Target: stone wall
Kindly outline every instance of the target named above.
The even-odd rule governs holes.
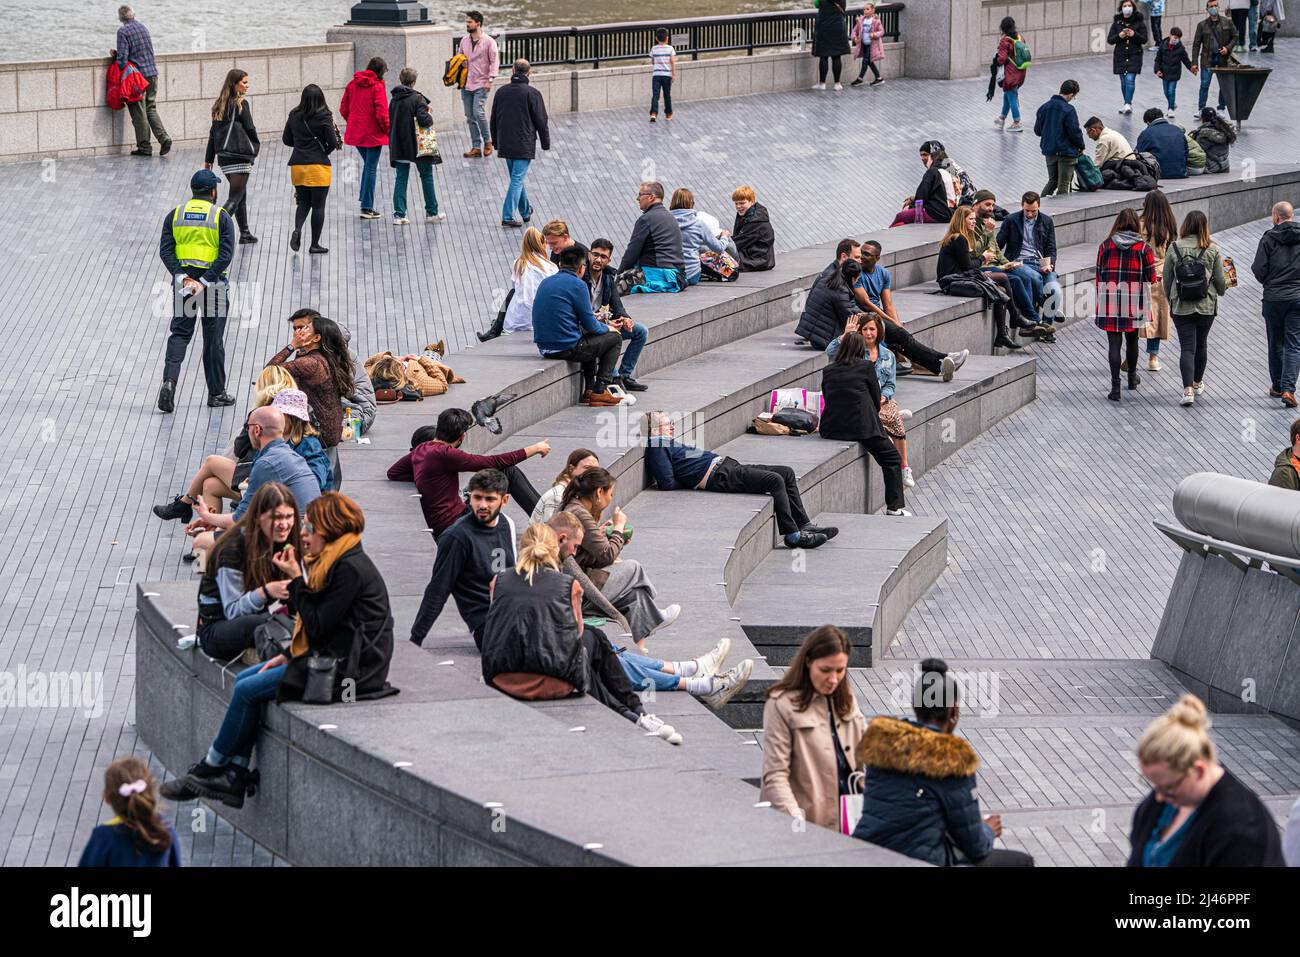
[[[1119,5],[1117,0],[1020,0],[1014,3],[1003,0],[982,0],[982,55],[985,66],[996,48],[1000,34],[999,24],[1006,15],[1014,18],[1022,35],[1030,45],[1035,60],[1040,60],[1103,53],[1109,50],[1106,37]],[[1203,0],[1166,0],[1161,26],[1163,36],[1175,25],[1182,28],[1189,53],[1196,24],[1205,17]],[[1150,57],[1148,53],[1144,69],[1149,69]]]
[[[203,144],[209,131],[211,106],[229,69],[238,68],[250,73],[250,102],[263,138],[278,137],[288,110],[296,104],[304,84],[315,82],[322,87],[331,106],[336,108],[352,69],[352,45],[335,43],[308,46],[159,55],[158,113],[176,146]],[[64,157],[117,153],[135,147],[133,130],[127,110],[111,111],[106,104],[106,77],[108,57],[0,64],[0,161],[27,160],[52,156]]]

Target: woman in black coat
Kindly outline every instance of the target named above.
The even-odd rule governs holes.
[[[290,111],[282,136],[282,143],[293,148],[288,162],[295,194],[295,224],[290,239],[290,248],[296,252],[300,249],[301,231],[309,213],[311,217],[311,240],[310,253],[321,254],[329,252],[320,243],[325,214],[325,208],[332,177],[330,155],[338,145],[333,117],[320,87],[311,83],[303,89],[299,105]]]
[[[1165,714],[1151,722],[1137,745],[1140,772],[1153,789],[1134,812],[1129,867],[1210,867],[1285,866],[1277,828],[1268,809],[1252,791],[1218,762],[1215,745],[1208,735],[1210,721],[1204,703],[1194,695],[1186,694]]]
[[[824,351],[831,341],[842,334],[848,317],[859,312],[852,290],[861,275],[861,264],[855,260],[847,258],[838,268],[818,278],[809,293],[796,330],[796,335],[809,341],[814,349]]]
[[[885,514],[892,516],[911,516],[905,507],[900,455],[880,422],[879,415],[881,392],[873,363],[866,359],[865,341],[859,333],[851,332],[842,337],[834,361],[823,370],[822,385],[823,410],[819,430],[824,439],[860,442],[881,467],[884,477],[886,504]]]
[[[421,130],[433,128],[433,120],[429,109],[430,101],[413,87],[417,77],[417,70],[407,66],[399,73],[399,85],[391,90],[389,106],[389,147],[390,165],[395,169],[393,207],[395,225],[407,225],[409,221],[406,216],[408,185],[411,167],[415,167],[421,183],[427,222],[443,222],[447,217],[439,211],[433,172],[434,160],[432,156],[418,156],[417,122]]]
[[[843,0],[820,0],[811,54],[819,58],[819,82],[813,89],[824,90],[829,66],[833,69],[835,90],[841,90],[842,57],[850,53],[850,45]]]
[[[1121,88],[1124,104],[1119,111],[1122,115],[1131,114],[1136,77],[1142,69],[1144,47],[1148,40],[1148,32],[1145,20],[1136,8],[1136,0],[1120,0],[1119,9],[1109,30],[1107,42],[1114,46],[1113,57],[1113,73],[1121,77]]]
[[[248,226],[247,183],[260,149],[260,141],[251,113],[251,109],[245,98],[249,88],[248,74],[244,70],[232,69],[228,73],[211,112],[212,118],[205,156],[205,168],[211,169],[214,161],[219,165],[229,184],[229,191],[224,207],[234,218],[239,228],[241,244],[259,242]]]

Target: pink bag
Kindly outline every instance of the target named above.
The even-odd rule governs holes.
[[[767,411],[773,413],[785,408],[794,408],[810,412],[820,419],[824,410],[824,401],[822,392],[796,388],[774,389],[770,397]]]

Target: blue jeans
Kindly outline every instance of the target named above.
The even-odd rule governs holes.
[[[510,182],[503,205],[502,214],[502,222],[507,222],[531,219],[532,209],[527,196],[524,181],[532,160],[520,159],[505,159],[510,178]]]
[[[1037,307],[1035,303],[1035,291],[1037,287],[1030,275],[1031,268],[1023,265],[1017,269],[1001,270],[1008,278],[1014,300],[1018,309],[1026,321],[1031,323],[1037,321]]]
[[[643,324],[634,322],[630,331],[620,331],[623,340],[630,343],[623,355],[617,374],[621,378],[632,376],[640,354],[646,343],[648,336],[647,328]]]
[[[1251,0],[1248,12],[1248,23],[1249,45],[1254,48],[1257,44],[1258,6],[1257,0]]]
[[[1176,100],[1177,80],[1166,78],[1162,80],[1164,92],[1166,97],[1169,111],[1176,111]]]
[[[1014,270],[1012,274],[1023,270],[1033,291],[1034,302],[1044,297],[1042,312],[1044,320],[1063,322],[1063,290],[1054,272],[1042,273],[1038,259],[1024,260],[1021,270]]]
[[[396,169],[393,202],[394,216],[398,218],[405,217],[407,209],[407,198],[410,168],[414,165],[420,180],[425,206],[425,213],[430,216],[438,215],[438,205],[432,163],[418,161],[414,163],[399,163]]]
[[[382,147],[356,147],[363,161],[363,166],[359,188],[360,206],[362,210],[374,210],[374,198],[377,181],[377,170]]]
[[[1295,393],[1300,370],[1300,301],[1263,301],[1262,308],[1266,329],[1269,373],[1273,390]]]
[[[1203,110],[1207,104],[1209,87],[1214,75],[1210,68],[1202,69],[1200,74],[1199,109]],[[1226,104],[1221,85],[1220,84],[1218,102],[1219,109],[1225,108]],[[1210,57],[1209,66],[1213,67],[1219,65],[1219,54],[1215,52]]]
[[[1136,74],[1132,73],[1125,73],[1120,76],[1123,99],[1125,104],[1131,104],[1133,99],[1135,90]]]
[[[652,97],[650,111],[652,116],[657,114],[661,91],[663,96],[665,113],[668,117],[673,115],[671,95],[672,78],[668,76],[661,76],[657,75],[652,77]]]
[[[1018,93],[1018,89],[1012,90],[1004,90],[1001,112],[1002,117],[1011,116],[1014,122],[1019,122],[1021,117],[1019,105]]]
[[[658,659],[654,659],[626,650],[619,650],[618,659],[634,689],[640,692],[651,690],[660,691],[675,691],[679,685],[679,676],[663,672],[664,662]]]
[[[461,90],[462,104],[469,131],[472,148],[480,148],[487,142],[491,141],[489,122],[486,115],[486,104],[489,92],[486,88],[477,90]]]
[[[260,705],[275,698],[280,683],[288,665],[281,665],[258,672],[258,666],[248,667],[236,677],[227,711],[210,751],[224,759],[239,758],[247,759],[251,754],[258,730]]]

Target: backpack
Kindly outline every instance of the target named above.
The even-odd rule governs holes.
[[[443,79],[444,86],[450,87],[454,85],[459,89],[464,90],[467,81],[468,71],[468,59],[463,53],[457,53],[448,60],[445,67]]]
[[[1081,154],[1077,159],[1076,174],[1078,189],[1087,192],[1096,191],[1104,185],[1104,177],[1091,158]]]
[[[1181,253],[1176,244],[1172,244],[1170,248],[1173,250],[1176,262],[1174,272],[1176,288],[1180,300],[1184,302],[1193,302],[1206,298],[1209,290],[1209,276],[1206,264],[1198,252],[1195,256],[1188,258]]]
[[[1011,59],[1018,69],[1025,70],[1031,65],[1032,55],[1029,45],[1019,35],[1015,39],[1011,53]]]

